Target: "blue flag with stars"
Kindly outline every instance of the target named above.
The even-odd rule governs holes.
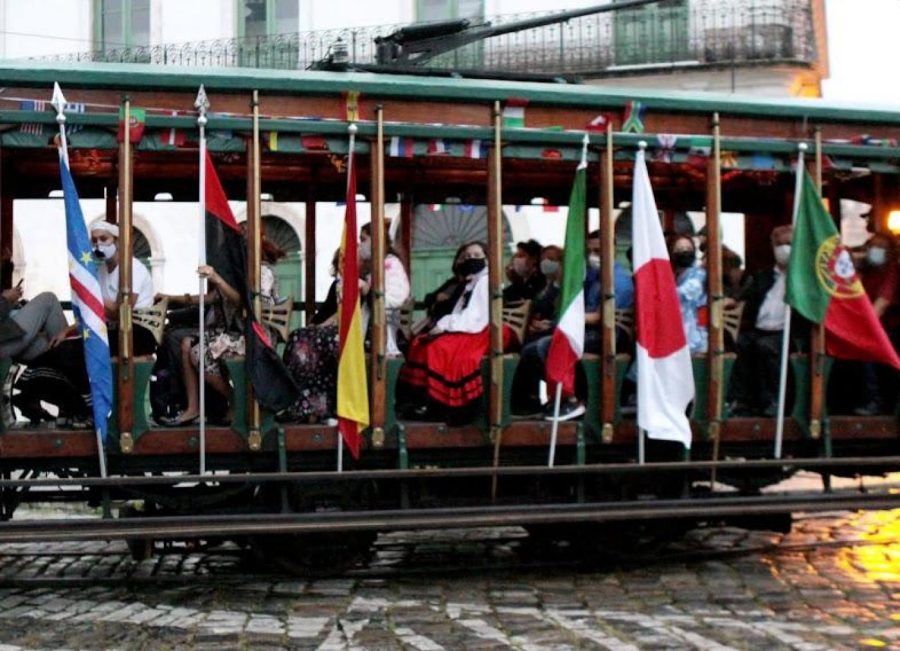
[[[72,307],[78,330],[83,341],[86,371],[89,377],[95,426],[105,444],[107,437],[107,421],[112,408],[113,396],[111,363],[104,307],[96,266],[77,192],[66,161],[61,152],[60,161],[60,172],[65,206],[69,275],[72,294]]]

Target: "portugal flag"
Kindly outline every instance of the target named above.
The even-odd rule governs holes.
[[[341,247],[342,263],[341,267],[342,293],[339,314],[339,354],[337,392],[337,411],[339,432],[354,458],[359,458],[361,432],[369,423],[369,406],[362,322],[359,302],[356,199],[356,169],[352,150],[348,158],[348,180],[343,238]]]
[[[638,424],[650,438],[681,442],[689,449],[691,444],[691,429],[685,411],[695,394],[691,359],[684,330],[674,278],[646,165],[644,150],[638,150],[634,170],[632,216],[632,233],[636,319],[636,327]]]
[[[560,384],[567,395],[574,395],[575,373],[575,364],[583,356],[585,328],[584,288],[585,266],[585,229],[586,161],[578,166],[571,194],[567,218],[564,262],[560,300],[560,319],[552,337],[546,364],[546,379],[551,386]]]
[[[806,170],[797,170],[804,175],[794,222],[794,234],[786,281],[786,302],[794,309],[812,322],[823,324],[826,332],[826,352],[833,357],[887,364],[900,369],[900,360],[877,317],[854,268],[850,254],[841,243],[839,234],[830,216],[825,209],[812,180]]]

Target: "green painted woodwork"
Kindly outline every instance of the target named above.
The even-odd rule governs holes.
[[[692,365],[695,388],[695,394],[691,416],[692,420],[701,424],[705,427],[709,420],[708,403],[709,369],[707,359],[705,355],[692,356]],[[724,421],[725,415],[725,390],[728,386],[736,358],[736,353],[726,353],[723,357],[722,399],[720,405],[720,412]]]
[[[663,63],[683,60],[688,57],[688,36],[689,19],[687,2],[683,0],[675,0],[669,2],[644,6],[615,12],[613,17],[614,25],[615,65],[629,65],[655,63]]]
[[[450,277],[453,257],[457,247],[442,247],[444,248],[414,249],[411,258],[411,271],[412,295],[416,301],[422,301],[426,294],[435,290]]]
[[[249,412],[247,398],[247,380],[244,363],[245,359],[241,357],[235,357],[224,360],[232,387],[231,404],[232,418],[231,429],[246,439],[249,433],[248,422]],[[260,431],[263,436],[276,427],[271,413],[262,410]]]
[[[583,359],[580,363],[585,375],[587,391],[586,408],[584,423],[588,435],[595,440],[600,440],[602,432],[601,410],[602,400],[601,365],[599,358],[594,357]],[[631,356],[619,353],[616,357],[615,376],[615,395],[619,396],[626,373],[631,363]],[[614,423],[618,423],[621,419],[621,406],[617,400],[614,411]]]
[[[794,394],[793,405],[789,416],[799,423],[805,432],[809,434],[809,417],[811,384],[809,358],[808,354],[791,354],[789,358],[790,369],[792,373]],[[823,386],[827,388],[831,369],[833,364],[833,358],[825,357],[823,361]],[[827,420],[827,404],[825,417]]]
[[[279,293],[281,297],[291,296],[296,303],[302,301],[303,294],[302,277],[303,272],[301,254],[298,250],[287,254],[282,260],[275,264],[275,272],[279,286]],[[291,314],[290,325],[290,332],[301,326],[302,313],[296,310]]]
[[[149,388],[154,361],[142,361],[134,361],[134,372],[133,425],[131,434],[135,443],[142,434],[150,429],[149,416],[151,410]],[[119,436],[116,405],[118,404],[118,362],[112,362],[112,368],[113,386],[114,390],[113,401],[114,408],[108,422],[108,431],[111,436]]]
[[[503,80],[438,78],[382,74],[226,68],[199,68],[142,64],[70,63],[8,60],[0,63],[0,77],[6,85],[46,86],[48,100],[54,82],[58,81],[63,89],[78,88],[152,89],[156,92],[181,91],[194,93],[202,82],[209,92],[239,93],[257,90],[264,94],[338,95],[349,90],[359,90],[363,95],[479,103],[515,97],[526,99],[532,104],[560,105],[596,109],[621,108],[629,100],[640,100],[650,111],[676,111],[707,115],[717,111],[723,114],[817,121],[868,122],[900,125],[900,112],[861,105],[850,107],[825,101],[800,98],[759,98],[718,93],[629,89],[616,89],[600,86],[507,81]],[[178,118],[195,127],[195,118]],[[210,127],[215,128],[216,116],[211,116]]]

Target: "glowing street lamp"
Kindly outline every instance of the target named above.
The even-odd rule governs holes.
[[[887,227],[889,231],[896,235],[900,235],[900,210],[892,210],[888,215],[887,223]]]

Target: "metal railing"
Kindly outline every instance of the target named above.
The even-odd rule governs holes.
[[[683,0],[652,7],[586,16],[561,23],[498,36],[460,48],[430,61],[428,67],[444,69],[558,74],[605,75],[670,65],[739,65],[770,62],[792,62],[811,65],[817,58],[810,0]],[[129,49],[96,51],[53,56],[53,60],[151,63],[202,67],[238,67],[284,69],[305,69],[325,57],[338,38],[347,46],[349,62],[360,64],[375,64],[375,38],[395,31],[402,25],[383,25],[363,28],[327,30],[262,37],[221,39]],[[493,24],[504,24],[554,12],[497,16],[489,19]]]

